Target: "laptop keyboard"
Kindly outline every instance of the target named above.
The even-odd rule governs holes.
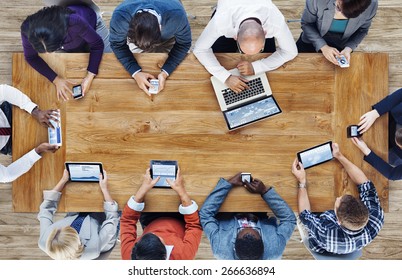
[[[226,105],[229,105],[242,100],[264,93],[264,88],[262,83],[261,78],[258,77],[258,78],[251,80],[245,83],[249,86],[249,89],[247,89],[239,93],[236,93],[229,88],[222,90],[222,92]]]

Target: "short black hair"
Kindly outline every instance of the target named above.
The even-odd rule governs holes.
[[[159,23],[155,16],[148,12],[142,11],[143,12],[136,13],[131,20],[129,25],[129,29],[127,35],[129,42],[134,43],[136,46],[145,51],[149,51],[153,49],[156,45],[160,43],[161,37],[161,33]]]
[[[237,237],[235,241],[235,251],[238,258],[242,260],[256,260],[261,259],[262,256],[264,251],[264,245],[262,240],[261,237],[257,238],[254,235],[247,233],[246,234],[242,236],[242,238]]]
[[[351,195],[344,195],[341,199],[339,206],[336,210],[336,214],[338,219],[341,223],[341,225],[351,230],[358,230],[362,228],[367,225],[369,218],[369,212],[367,206],[360,200]]]
[[[350,18],[355,18],[359,16],[361,14],[370,6],[371,2],[371,0],[341,0],[341,7],[342,13],[345,17]]]
[[[134,260],[165,260],[167,255],[166,248],[164,244],[161,241],[159,237],[152,233],[148,233],[143,235],[139,241],[135,245],[132,250],[131,259]]]
[[[65,7],[57,6],[52,6],[43,8],[34,14],[28,16],[21,26],[21,32],[27,36],[29,41],[33,47],[38,53],[53,52],[60,48],[67,33],[69,18],[73,11]]]

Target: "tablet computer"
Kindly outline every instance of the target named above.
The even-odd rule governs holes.
[[[299,161],[303,164],[304,169],[306,169],[331,160],[333,158],[332,149],[332,141],[328,141],[328,142],[310,148],[297,153],[297,157]]]
[[[156,183],[155,187],[162,187],[169,188],[170,186],[166,180],[167,179],[169,179],[173,181],[176,180],[178,165],[177,161],[171,160],[151,160],[150,163],[150,174],[152,179],[154,179],[160,176],[160,180]]]
[[[68,172],[70,177],[70,181],[75,182],[99,182],[99,175],[101,172],[103,176],[103,170],[102,163],[98,162],[65,162],[65,166]]]

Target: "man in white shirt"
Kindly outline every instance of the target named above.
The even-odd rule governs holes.
[[[239,92],[247,88],[246,81],[242,76],[254,75],[273,70],[279,67],[297,56],[297,48],[293,36],[290,31],[281,12],[270,0],[255,0],[251,2],[247,0],[218,0],[217,7],[215,13],[195,44],[194,54],[198,59],[210,73],[224,83],[234,91]],[[274,52],[268,57],[254,62],[240,61],[237,66],[241,76],[233,75],[221,65],[215,56],[213,52],[239,52],[248,55],[252,55],[262,52]],[[222,41],[234,47],[223,47]],[[276,50],[274,37],[277,41],[278,49]]]
[[[51,116],[57,112],[56,110],[49,110],[43,111],[39,109],[37,105],[30,100],[30,98],[14,87],[7,85],[0,85],[0,106],[5,102],[15,105],[25,110],[33,116],[40,123],[45,126],[50,127],[51,125],[49,120],[54,117]],[[47,143],[42,143],[19,159],[6,167],[0,164],[0,183],[5,183],[13,181],[26,172],[33,166],[33,164],[41,158],[40,154],[44,152],[54,152],[58,149],[58,145],[51,145]],[[3,111],[4,110],[0,110],[0,150],[4,148],[11,139],[11,125],[9,120]]]

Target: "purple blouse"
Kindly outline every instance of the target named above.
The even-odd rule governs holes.
[[[97,15],[92,9],[86,6],[78,5],[67,6],[68,8],[76,12],[69,16],[69,24],[66,35],[63,41],[62,49],[67,52],[88,52],[88,46],[90,55],[87,70],[95,74],[98,74],[99,65],[101,61],[103,53],[104,45],[102,38],[96,33],[96,29]],[[38,53],[29,42],[27,35],[29,25],[28,21],[24,21],[21,27],[21,31],[22,43],[24,51],[24,55],[26,60],[33,68],[52,82],[58,76],[38,54]]]

